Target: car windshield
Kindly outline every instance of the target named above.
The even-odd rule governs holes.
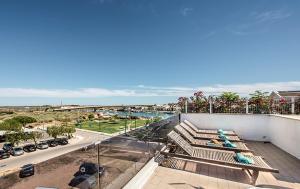
[[[17,147],[13,149],[16,151],[19,151],[23,149],[19,147]]]

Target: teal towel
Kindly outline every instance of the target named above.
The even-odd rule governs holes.
[[[239,162],[241,163],[248,164],[254,164],[253,158],[252,160],[251,158],[244,156],[244,155],[240,153],[236,153],[235,159]]]
[[[218,129],[218,133],[221,134],[227,134],[225,133],[227,132],[222,129]]]
[[[223,134],[219,134],[219,138],[223,140],[228,140],[228,137],[227,136]]]
[[[218,129],[218,133],[223,134],[224,134],[224,133],[223,129]]]
[[[234,144],[227,140],[225,140],[223,144],[225,147],[234,148],[236,148],[236,144]]]

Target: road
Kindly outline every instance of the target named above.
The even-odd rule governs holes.
[[[79,130],[77,130],[74,136],[76,136],[75,137],[69,140],[69,144],[64,146],[50,147],[48,149],[42,150],[38,150],[34,152],[28,153],[24,153],[24,155],[15,157],[13,156],[7,159],[0,160],[0,176],[5,173],[12,171],[19,168],[24,165],[30,163],[34,163],[34,164],[45,161],[47,160],[61,155],[81,148],[90,144],[107,139],[109,136],[104,135],[96,133],[97,132],[91,132]]]

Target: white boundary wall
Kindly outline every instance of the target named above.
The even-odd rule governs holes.
[[[300,120],[273,115],[247,114],[204,114],[190,113],[188,114],[181,114],[181,121],[186,119],[195,125],[200,128],[215,129],[221,128],[225,130],[234,130],[241,138],[246,140],[265,141],[269,141],[280,148],[294,156],[300,159]]]
[[[143,187],[150,178],[154,172],[157,167],[158,167],[158,163],[154,161],[155,157],[153,157],[136,175],[122,188],[125,189],[142,189]]]

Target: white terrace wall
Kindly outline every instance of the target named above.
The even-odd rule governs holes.
[[[269,131],[271,138],[271,142],[275,145],[287,152],[300,159],[300,120],[293,119],[291,118],[287,118],[273,115],[271,118],[269,125]]]
[[[221,128],[225,130],[234,130],[241,138],[249,140],[265,141],[269,141],[270,139],[268,135],[269,116],[262,115],[236,114],[201,114],[192,113],[188,114],[181,114],[181,121],[186,119],[195,125],[200,128],[215,129]]]
[[[191,113],[189,114],[181,114],[181,121],[186,119],[195,125],[200,128],[215,129],[221,128],[225,130],[234,130],[241,138],[246,140],[265,141],[269,141],[280,148],[296,157],[300,160],[300,120],[299,120],[271,115],[263,115],[241,114],[201,114]]]

